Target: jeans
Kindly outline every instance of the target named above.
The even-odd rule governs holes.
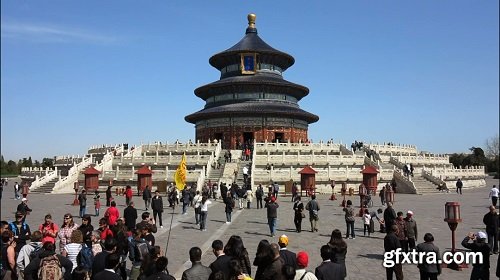
[[[206,228],[206,223],[208,212],[206,211],[200,211],[200,228],[201,230],[205,230]]]
[[[199,207],[197,208],[195,208],[195,217],[196,225],[200,224],[201,212],[201,208]]]
[[[186,214],[187,213],[187,209],[189,205],[189,203],[187,203],[183,202],[182,210],[182,214]]]
[[[145,199],[144,201],[145,203],[145,207],[147,211],[149,207],[150,208],[151,203],[151,199]]]
[[[227,222],[231,222],[231,216],[232,212],[226,212],[226,220]]]
[[[318,229],[317,224],[318,220],[317,218],[310,218],[311,230],[312,232],[316,231],[317,233]]]
[[[354,238],[355,238],[354,225],[354,221],[346,221],[346,225],[347,229],[346,234],[346,238],[349,238],[349,234],[351,234],[351,237]]]
[[[257,209],[262,208],[263,208],[263,205],[262,200],[263,202],[262,198],[257,198]]]
[[[100,209],[99,208],[95,208],[95,216],[99,216]]]
[[[238,198],[238,201],[239,209],[243,209],[243,206],[244,202],[242,198]]]
[[[494,233],[487,233],[488,241],[488,243],[490,247],[490,252],[498,252],[498,234]]]
[[[277,218],[274,218],[268,217],[268,223],[271,235],[274,236],[275,234],[276,226],[277,222]]]
[[[79,213],[80,217],[83,217],[86,213],[86,206],[84,206],[82,207],[81,205]]]
[[[370,236],[370,224],[364,224],[364,229],[363,231],[365,236],[367,231],[368,231],[368,236]]]
[[[153,210],[153,217],[155,221],[155,224],[160,224],[158,225],[162,226],[162,213],[161,211],[157,211]],[[157,218],[158,215],[158,220]]]
[[[15,198],[16,200],[20,198],[19,191],[15,191]]]

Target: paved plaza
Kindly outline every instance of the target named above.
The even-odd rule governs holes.
[[[210,247],[213,240],[220,239],[225,243],[231,235],[241,235],[252,262],[260,239],[265,239],[276,243],[280,234],[288,235],[290,242],[288,248],[295,253],[301,250],[308,251],[310,258],[308,269],[313,271],[321,262],[319,251],[320,247],[328,242],[333,229],[338,228],[344,233],[346,228],[340,200],[330,202],[328,194],[318,195],[318,200],[321,208],[320,212],[319,232],[312,233],[307,219],[303,221],[303,232],[296,234],[293,222],[293,210],[290,196],[279,197],[278,229],[276,237],[270,238],[265,209],[255,209],[256,204],[252,202],[252,209],[237,210],[233,211],[233,221],[230,225],[225,223],[224,205],[219,200],[214,202],[208,210],[207,231],[201,232],[195,224],[193,208],[189,210],[188,215],[180,215],[180,208],[175,209],[174,214],[170,208],[166,208],[163,217],[163,229],[159,228],[156,237],[156,244],[165,249],[171,219],[173,218],[170,240],[167,252],[169,272],[180,280],[183,271],[190,267],[188,251],[192,246],[199,246],[203,252],[202,263],[207,265],[216,259]],[[396,194],[395,210],[405,212],[411,209],[415,214],[419,234],[417,242],[421,243],[425,233],[430,232],[434,235],[436,244],[442,252],[451,248],[451,232],[444,220],[444,204],[449,201],[456,201],[460,203],[463,222],[458,225],[456,247],[461,248],[460,242],[468,232],[484,230],[482,219],[490,203],[488,193],[493,184],[499,185],[499,180],[487,179],[487,187],[465,190],[463,195],[459,195],[454,192],[424,195]],[[376,232],[369,238],[363,236],[363,227],[361,218],[356,219],[356,240],[346,240],[348,247],[347,261],[348,279],[385,279],[385,270],[382,266],[384,234]],[[68,212],[77,217],[79,208],[70,205],[75,195],[55,195],[29,194],[29,205],[34,211],[26,219],[33,232],[39,225],[45,214],[51,213],[56,223],[61,224],[63,215]],[[4,191],[1,203],[1,219],[11,221],[15,210],[20,200],[13,200],[13,190],[14,180],[12,179]],[[471,267],[459,272],[444,268],[440,279],[469,279]],[[414,265],[404,265],[405,279],[418,279],[418,268]],[[140,216],[145,207],[141,197],[133,197]],[[491,258],[491,279],[497,279],[494,275],[498,256],[494,254]],[[117,197],[118,208],[122,214],[126,198]],[[380,208],[380,200],[376,197],[373,209]],[[352,199],[354,205],[359,205],[359,197],[346,198]],[[96,227],[98,220],[96,216],[91,223]],[[88,209],[86,213],[93,214],[94,209]],[[255,275],[256,267],[252,267],[252,275]],[[163,205],[168,205],[165,197]],[[105,209],[101,209],[102,217]],[[82,220],[75,219],[80,224]]]

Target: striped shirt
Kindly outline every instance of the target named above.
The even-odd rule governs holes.
[[[67,258],[73,263],[73,271],[77,266],[77,256],[80,251],[82,247],[82,244],[76,243],[70,243],[66,245],[65,244],[64,250],[67,254]]]

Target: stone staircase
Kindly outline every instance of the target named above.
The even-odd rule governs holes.
[[[252,162],[251,160],[247,161],[243,160],[240,160],[238,163],[238,173],[235,179],[236,184],[241,187],[242,186],[244,185],[243,166],[247,166],[249,170],[248,173],[250,177],[251,175],[251,170]]]
[[[205,179],[205,183],[208,183],[209,179],[212,184],[214,183],[218,183],[223,174],[225,166],[225,163],[221,165],[219,169],[212,168],[209,173],[206,177]]]
[[[438,193],[437,186],[430,182],[428,180],[421,176],[415,175],[415,176],[411,178],[411,179],[414,184],[418,194]]]
[[[31,190],[30,189],[30,193],[42,193],[49,194],[53,191],[55,184],[59,181],[59,177],[55,177],[45,184],[35,189]]]

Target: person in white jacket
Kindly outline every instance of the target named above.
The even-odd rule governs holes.
[[[31,241],[30,243],[25,245],[21,248],[16,261],[18,270],[20,274],[24,277],[24,270],[28,265],[31,261],[30,256],[31,253],[36,250],[40,250],[42,247],[42,238],[43,236],[41,232],[37,230],[32,233],[31,237]]]

